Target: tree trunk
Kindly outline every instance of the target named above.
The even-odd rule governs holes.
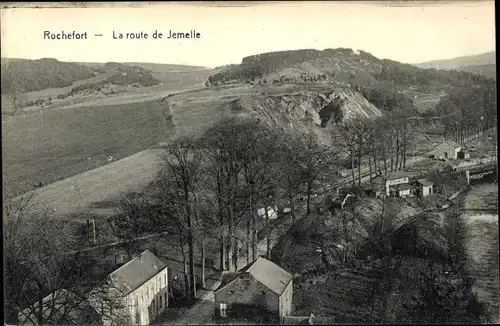
[[[226,259],[225,246],[226,239],[225,235],[225,231],[222,231],[222,235],[220,237],[220,241],[219,246],[220,246],[219,250],[220,260],[220,269],[221,271],[225,271],[226,270],[225,257]]]
[[[201,278],[202,288],[206,288],[206,253],[205,242],[202,238],[201,243],[201,251],[202,269],[202,274]]]
[[[257,226],[255,214],[253,209],[252,211],[252,241],[251,245],[252,249],[252,261],[255,261],[257,257],[257,233]]]
[[[270,257],[270,240],[269,223],[269,219],[268,210],[266,206],[265,211],[265,224],[266,242],[266,259],[269,259]]]
[[[357,161],[358,169],[358,186],[361,186],[361,168],[362,150],[362,136],[363,135],[359,134],[358,145],[358,150],[357,154],[358,162]]]
[[[251,234],[251,218],[249,215],[247,219],[246,232],[246,261],[248,265],[250,262],[250,252]]]
[[[307,188],[306,205],[306,214],[310,214],[311,212],[310,205],[311,199],[312,187],[311,180],[309,179],[306,184],[307,184]],[[267,207],[266,209],[266,215],[267,213]]]
[[[354,189],[355,183],[355,164],[354,153],[352,149],[351,150],[350,152],[351,156],[351,166],[352,182],[352,186]]]
[[[372,178],[372,160],[371,156],[368,156],[369,170],[370,181]]]
[[[400,146],[399,131],[396,136],[396,149],[395,164],[395,168],[396,172],[398,170],[400,150]]]
[[[239,243],[238,239],[235,239],[234,244],[235,242],[234,249],[234,253],[233,257],[234,265],[235,272],[238,271],[238,267],[239,249]]]
[[[185,295],[188,296],[190,295],[189,275],[188,270],[188,264],[184,250],[184,247],[182,247],[183,265],[184,287],[185,285]]]

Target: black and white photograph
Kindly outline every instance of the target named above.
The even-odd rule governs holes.
[[[500,324],[495,1],[312,1],[88,2],[1,2],[1,68],[4,325],[133,325],[446,324]]]

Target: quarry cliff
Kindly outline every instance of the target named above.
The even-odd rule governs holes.
[[[303,91],[295,93],[278,95],[246,95],[228,102],[228,109],[234,114],[242,116],[253,116],[261,119],[273,127],[291,131],[308,130],[320,134],[323,141],[327,141],[328,129],[355,119],[375,119],[383,115],[379,109],[369,102],[359,93],[349,88],[339,88],[339,89],[317,92],[311,92]]]

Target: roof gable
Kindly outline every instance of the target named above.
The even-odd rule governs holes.
[[[258,259],[242,268],[241,270],[235,273],[228,273],[223,276],[221,284],[214,292],[216,292],[227,286],[239,278],[245,273],[249,274],[257,281],[277,295],[281,295],[292,279],[292,275],[276,264],[266,259],[259,257]]]
[[[166,267],[166,264],[157,257],[150,251],[146,249],[140,256],[133,259],[122,266],[110,274],[109,277],[114,284],[115,287],[118,288],[123,295],[127,295],[135,290]]]
[[[273,292],[279,295],[283,292],[288,285],[292,279],[292,275],[282,268],[276,264],[266,259],[259,257],[247,270],[255,279]]]

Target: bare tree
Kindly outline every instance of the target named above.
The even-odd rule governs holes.
[[[148,230],[151,224],[149,219],[147,198],[144,194],[136,192],[125,194],[118,203],[117,212],[117,216],[115,219],[115,227],[114,229],[115,233],[119,238],[127,240],[134,240],[130,243],[135,243],[135,250],[138,254],[141,250],[140,241],[140,237],[144,232]],[[127,248],[130,259],[132,255],[130,246],[127,245]]]
[[[26,322],[38,325],[47,324],[65,324],[75,321],[82,324],[91,324],[98,321],[101,316],[93,312],[86,303],[88,293],[93,289],[99,289],[98,281],[90,268],[95,265],[93,260],[86,256],[79,253],[67,255],[60,254],[74,248],[75,243],[66,235],[71,234],[68,230],[65,222],[48,214],[47,212],[34,210],[29,207],[29,200],[22,199],[16,202],[7,202],[4,206],[4,244],[6,288],[5,294],[6,322],[10,324],[18,324],[18,317],[22,323]]]
[[[197,191],[199,182],[201,163],[201,154],[197,147],[196,143],[192,138],[186,137],[181,137],[172,142],[168,147],[164,160],[166,164],[166,175],[172,179],[170,186],[173,187],[172,192],[173,197],[178,204],[175,210],[178,216],[176,221],[185,231],[188,249],[190,296],[196,297],[196,286],[194,257],[195,239],[195,216],[194,212],[195,208],[194,197]]]

